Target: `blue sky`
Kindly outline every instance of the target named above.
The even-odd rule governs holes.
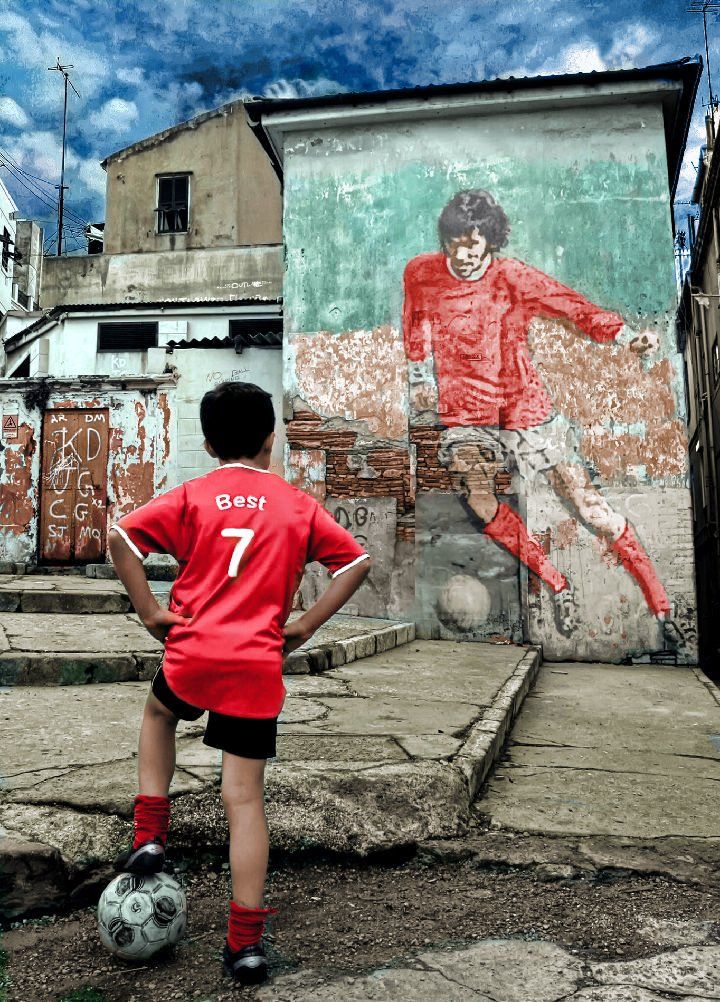
[[[30,185],[47,193],[43,202],[29,192],[5,166],[0,174],[24,214],[41,219],[49,239],[55,230],[54,213],[44,202],[54,202],[58,192],[40,180],[59,182],[62,96],[61,76],[46,69],[57,61],[75,65],[71,76],[82,97],[70,97],[66,181],[70,186],[67,203],[80,220],[103,220],[105,174],[98,162],[117,149],[215,106],[243,95],[294,96],[517,76],[648,65],[704,51],[701,16],[686,13],[686,0],[377,0],[181,0],[0,0],[0,151],[36,178]],[[698,101],[678,197],[689,197],[703,135],[702,107]],[[720,24],[710,20],[711,62],[720,92]],[[80,231],[72,229],[68,249],[75,247]],[[705,79],[699,97],[708,100]]]

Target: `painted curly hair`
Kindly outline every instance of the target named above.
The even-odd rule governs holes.
[[[438,222],[439,238],[444,251],[452,240],[462,237],[477,229],[485,239],[492,250],[497,250],[506,245],[510,232],[510,225],[506,214],[490,193],[481,189],[471,189],[458,192],[446,205],[441,212]]]

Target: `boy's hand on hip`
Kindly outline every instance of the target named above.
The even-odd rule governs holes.
[[[284,638],[283,655],[286,656],[297,649],[311,637],[314,631],[308,628],[301,617],[287,624],[284,629]]]
[[[186,625],[190,621],[191,617],[186,617],[160,608],[143,619],[143,624],[151,635],[156,639],[162,642],[166,640],[168,634],[171,627],[175,625]]]

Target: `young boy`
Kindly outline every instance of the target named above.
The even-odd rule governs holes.
[[[117,870],[148,874],[162,870],[170,815],[169,788],[175,765],[175,730],[179,719],[195,720],[209,710],[203,743],[222,750],[222,798],[229,824],[232,897],[222,967],[242,984],[258,983],[267,977],[267,962],[261,942],[267,910],[262,907],[269,848],[263,798],[264,771],[267,758],[274,757],[278,715],[284,702],[282,658],[308,640],[353,594],[370,571],[369,554],[312,498],[269,471],[275,419],[271,396],[252,383],[226,382],[204,395],[199,409],[206,451],[220,462],[216,469],[163,494],[118,521],[110,535],[110,554],[134,607],[150,634],[166,643],[163,661],[152,681],[140,730],[138,761],[139,793],[134,800],[134,841],[115,863]],[[141,561],[149,552],[166,552],[178,559],[180,569],[172,590],[169,611],[161,608],[149,588]],[[306,562],[321,561],[332,573],[332,583],[318,601],[299,618],[285,625]]]

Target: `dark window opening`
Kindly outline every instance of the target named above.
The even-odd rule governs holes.
[[[189,175],[158,176],[157,230],[158,233],[169,233],[186,232],[188,228],[189,182]]]
[[[10,373],[9,378],[17,378],[30,377],[30,355],[28,354],[22,362],[18,365],[14,371]]]
[[[98,336],[97,351],[144,351],[149,348],[157,346],[158,338],[158,322],[100,322],[98,326]]]
[[[3,229],[2,237],[0,240],[2,247],[1,264],[3,269],[7,272],[9,271],[10,252],[10,233],[5,226]]]

